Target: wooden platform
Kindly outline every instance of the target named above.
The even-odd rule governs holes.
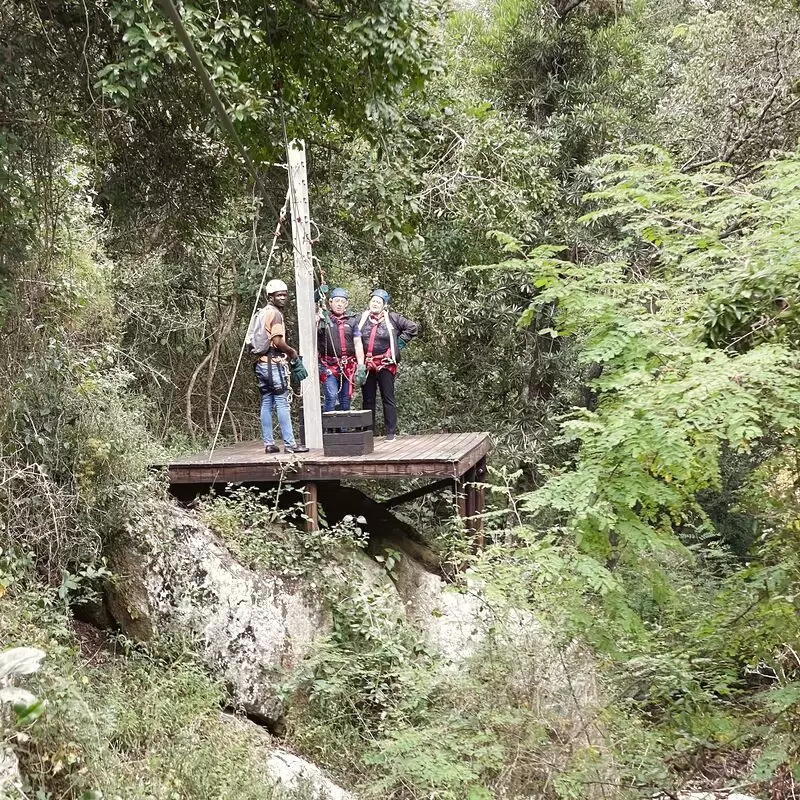
[[[210,460],[208,451],[178,457],[158,467],[166,468],[170,484],[177,495],[202,491],[211,486],[235,483],[266,484],[281,482],[302,484],[306,495],[307,515],[313,528],[317,523],[317,483],[343,480],[430,479],[429,483],[384,502],[385,507],[390,508],[440,489],[452,488],[461,515],[479,537],[482,527],[480,519],[484,506],[484,493],[480,483],[486,475],[486,457],[491,445],[489,434],[475,432],[402,436],[389,443],[382,437],[375,438],[374,453],[361,456],[326,456],[322,450],[313,450],[305,454],[265,454],[262,442],[250,442],[217,448]]]
[[[374,453],[364,456],[326,457],[322,450],[312,450],[306,454],[265,454],[262,442],[247,442],[217,449],[209,461],[208,451],[175,458],[166,465],[170,484],[206,484],[244,482],[260,483],[277,480],[300,481],[338,480],[345,479],[460,478],[485,457],[491,447],[488,433],[453,433],[402,436],[389,443],[382,436],[375,439]]]

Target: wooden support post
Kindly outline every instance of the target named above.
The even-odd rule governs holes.
[[[305,444],[312,449],[322,449],[321,404],[317,375],[317,346],[314,293],[314,283],[311,241],[310,214],[306,167],[305,146],[303,140],[295,140],[290,143],[287,155],[290,196],[299,336],[299,350],[310,376],[301,383]]]
[[[481,486],[476,488],[475,509],[476,518],[474,521],[475,541],[476,551],[482,552],[485,544],[484,535],[484,522],[482,516],[485,510],[485,488]],[[486,463],[486,458],[484,457],[476,464],[475,471],[475,480],[480,483],[484,482],[487,474]]]
[[[311,482],[304,485],[304,503],[306,519],[305,524],[306,531],[316,531],[319,527],[318,504],[318,492],[316,483]]]
[[[473,485],[475,477],[474,468],[468,470],[464,477],[466,492],[465,500],[466,508],[467,526],[470,531],[474,531],[474,521],[472,518],[475,512],[475,489]]]
[[[453,491],[457,506],[459,515],[468,528],[468,524],[466,520],[467,514],[467,510],[465,489],[463,481],[463,476],[460,476],[453,481]]]
[[[473,547],[476,552],[481,552],[484,547],[483,520],[481,516],[485,509],[485,495],[484,488],[474,485],[483,481],[486,474],[486,462],[484,457],[462,476],[454,481],[454,490],[456,494],[459,512],[468,530],[473,536]]]

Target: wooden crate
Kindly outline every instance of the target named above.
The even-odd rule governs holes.
[[[327,412],[322,414],[323,448],[325,456],[358,456],[371,454],[374,449],[372,426],[372,411],[349,411]]]

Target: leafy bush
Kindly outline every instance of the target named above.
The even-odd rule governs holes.
[[[585,637],[607,657],[619,696],[609,707],[626,721],[613,731],[623,749],[631,746],[622,729],[648,738],[655,757],[636,779],[654,788],[665,779],[664,764],[673,765],[672,781],[713,754],[745,752],[755,764],[750,781],[779,780],[797,755],[787,741],[783,721],[767,713],[773,693],[792,710],[798,661],[790,655],[800,646],[797,601],[789,587],[798,575],[793,526],[798,499],[781,487],[796,481],[796,433],[800,423],[800,376],[794,344],[797,333],[794,253],[800,228],[795,196],[800,170],[796,156],[765,165],[762,177],[745,189],[721,169],[690,175],[677,169],[662,151],[643,147],[632,155],[602,158],[593,169],[598,189],[588,197],[598,206],[581,220],[616,259],[597,263],[590,253],[574,262],[558,258],[560,247],[524,248],[510,240],[507,245],[519,255],[505,266],[518,270],[528,266],[539,292],[519,324],[528,326],[543,307],[557,307],[553,328],[539,335],[575,338],[581,361],[601,365],[601,375],[591,383],[597,397],[596,409],[577,409],[561,422],[562,441],[576,453],[540,488],[520,498],[524,519],[532,528],[515,533],[525,546],[512,559],[496,554],[500,586],[524,602],[526,586],[533,595],[542,581],[562,604],[543,601],[562,629]],[[761,532],[745,563],[733,555],[699,501],[721,488],[722,464],[740,452],[750,465],[739,479],[741,506]],[[736,298],[736,313],[719,312],[721,296]],[[622,771],[632,767],[627,758],[619,758]],[[757,757],[763,740],[771,744]]]
[[[42,667],[27,683],[46,705],[43,715],[30,714],[18,721],[14,729],[3,728],[3,740],[10,742],[18,754],[28,791],[42,797],[81,800],[104,797],[127,798],[235,798],[269,800],[274,795],[254,757],[253,742],[220,720],[220,707],[225,701],[224,689],[209,678],[190,653],[166,642],[148,649],[127,649],[102,636],[83,641],[69,628],[62,607],[52,592],[24,588],[17,584],[4,599],[4,613],[0,619],[0,637],[5,643],[29,642],[48,654]]]

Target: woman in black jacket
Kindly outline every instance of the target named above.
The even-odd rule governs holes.
[[[372,293],[367,311],[363,313],[359,324],[365,353],[367,376],[362,388],[363,408],[373,412],[373,430],[375,426],[375,409],[378,388],[381,394],[387,442],[394,440],[397,430],[397,418],[394,387],[396,373],[401,351],[419,333],[417,324],[388,309],[391,297],[384,289],[375,289]]]

